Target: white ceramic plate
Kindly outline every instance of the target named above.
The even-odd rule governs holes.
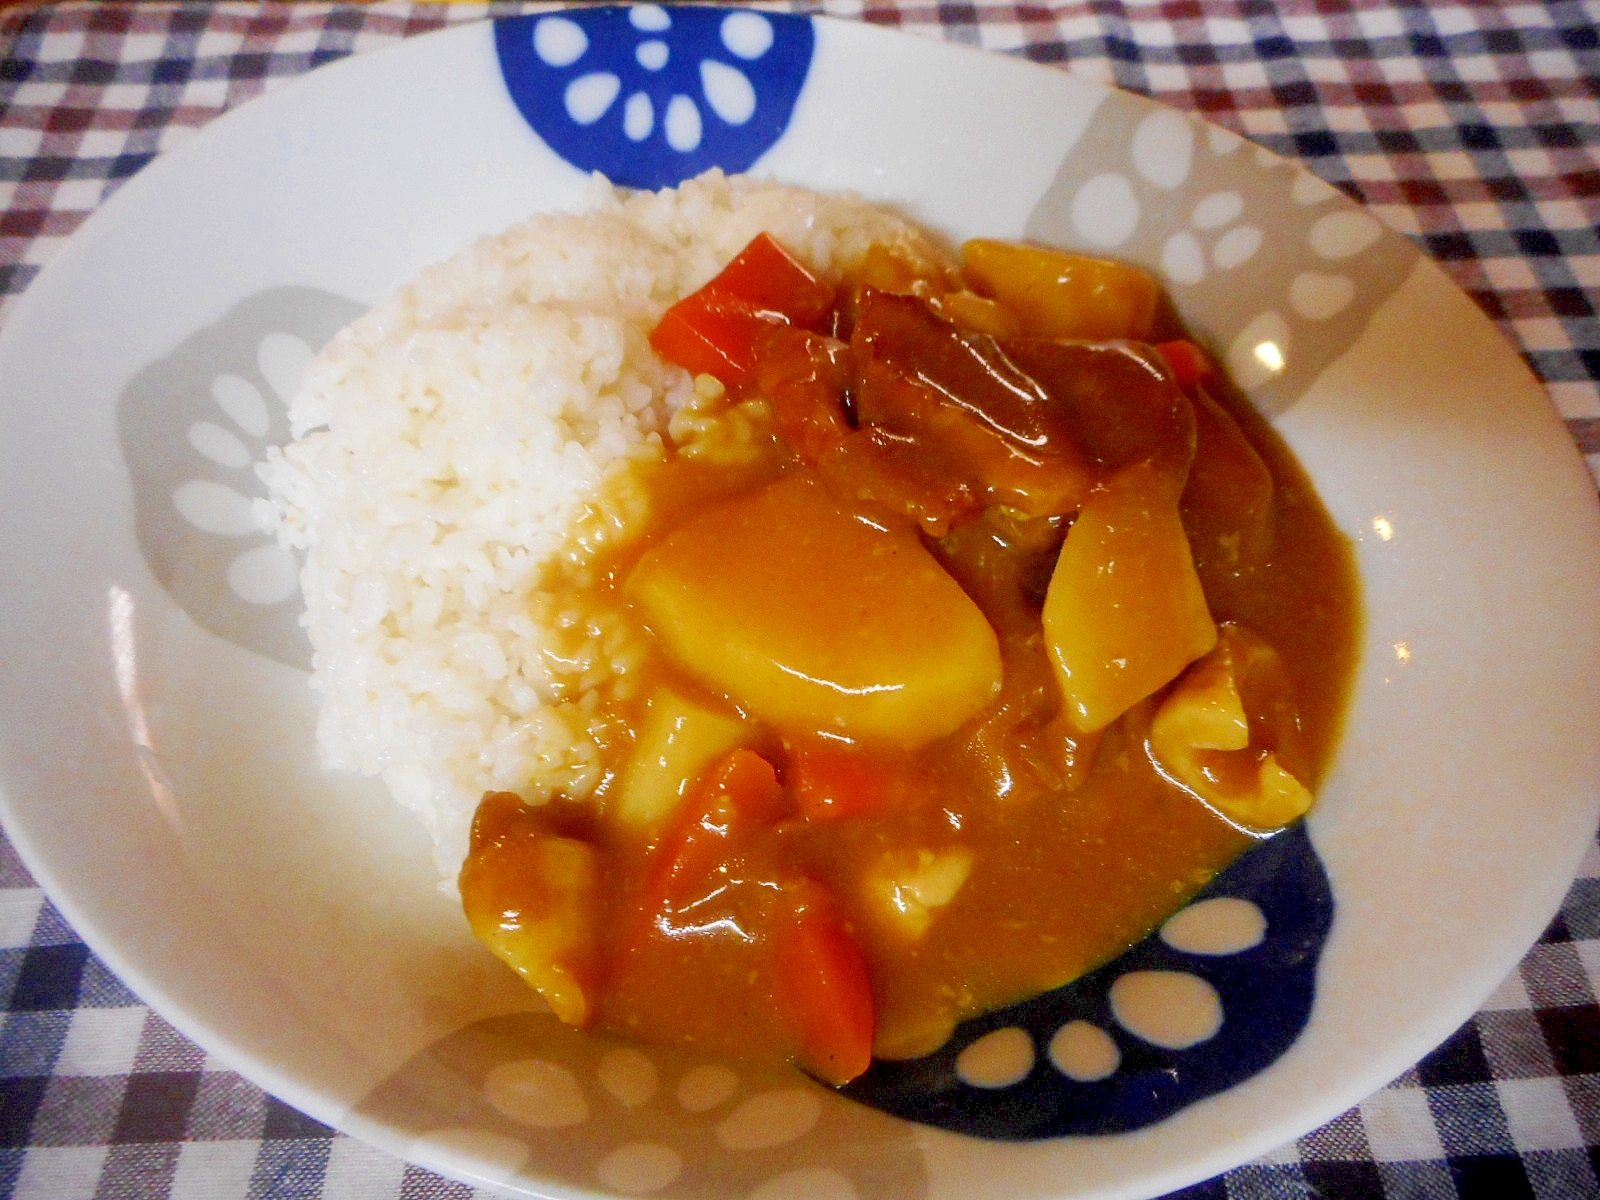
[[[1221,130],[1048,69],[850,24],[646,7],[548,22],[462,27],[322,69],[225,117],[127,183],[30,287],[0,335],[0,765],[6,829],[31,868],[91,947],[172,1023],[265,1088],[316,1117],[450,1175],[535,1192],[920,1197],[1151,1195],[1221,1172],[1333,1117],[1415,1061],[1474,1011],[1552,915],[1594,826],[1600,765],[1600,537],[1593,486],[1543,394],[1489,323],[1437,269],[1326,185]],[[1333,894],[1308,1020],[1265,1068],[1129,1133],[983,1140],[870,1112],[791,1076],[600,1046],[530,1016],[532,998],[471,941],[455,900],[437,890],[423,833],[372,784],[319,771],[288,568],[242,516],[254,458],[283,432],[282,399],[312,347],[422,267],[533,212],[577,204],[586,178],[553,147],[669,173],[709,160],[886,200],[951,236],[1034,237],[1139,260],[1162,270],[1190,327],[1220,351],[1294,446],[1358,551],[1368,610],[1363,657],[1343,748],[1308,830]]]

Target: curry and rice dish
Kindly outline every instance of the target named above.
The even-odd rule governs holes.
[[[1182,332],[1152,277],[1133,268],[1012,242],[972,241],[953,254],[896,216],[855,199],[712,175],[660,194],[609,197],[587,216],[538,218],[435,269],[341,335],[317,362],[291,414],[298,440],[268,466],[283,538],[301,547],[324,760],[380,775],[427,823],[475,934],[571,1025],[728,1055],[788,1058],[827,1082],[846,1083],[877,1057],[914,1057],[941,1046],[958,1020],[1070,981],[1146,935],[1242,851],[1305,813],[1333,749],[1354,657],[1359,602],[1350,551],[1281,442]]]

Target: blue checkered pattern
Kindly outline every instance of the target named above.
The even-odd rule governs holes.
[[[791,5],[1026,57],[1185,107],[1298,161],[1359,200],[1437,259],[1501,327],[1546,385],[1592,470],[1600,470],[1600,5],[1590,0],[1490,3],[1485,0],[1048,0],[1027,4],[917,0],[825,0]],[[215,1063],[149,1010],[90,954],[0,841],[0,1197],[218,1199],[293,1196],[374,1200],[470,1197],[474,1190],[402,1163],[311,1121]],[[131,2],[0,3],[0,317],[83,219],[122,181],[220,113],[322,63],[451,23],[524,11],[532,5]],[[1479,1013],[1420,1065],[1337,1120],[1267,1157],[1179,1194],[1189,1200],[1295,1197],[1492,1200],[1600,1197],[1600,851],[1592,849],[1558,919]]]

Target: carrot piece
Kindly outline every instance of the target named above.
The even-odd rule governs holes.
[[[691,295],[669,309],[649,336],[652,347],[664,358],[684,368],[694,375],[709,374],[731,389],[747,382],[756,364],[755,341],[771,324],[744,302],[702,291]]]
[[[805,329],[817,327],[833,308],[834,291],[809,271],[768,234],[759,234],[713,280],[669,308],[649,338],[657,353],[694,374],[710,374],[732,390],[753,382],[760,338],[775,325],[790,325]]]
[[[780,932],[776,947],[779,994],[788,1007],[800,1041],[799,1066],[825,1081],[840,1086],[862,1074],[870,1065],[875,1026],[875,1010],[866,957],[839,914],[828,892],[816,882],[805,879],[799,887],[793,923]]]
[[[1177,384],[1186,389],[1196,383],[1206,380],[1214,374],[1214,366],[1208,354],[1193,342],[1186,339],[1158,343],[1154,348],[1165,362]]]
[[[815,329],[831,311],[834,301],[833,290],[813,274],[769,234],[764,232],[757,235],[707,287],[724,296],[735,296],[751,304],[755,310],[777,316],[785,322],[806,329]]]
[[[904,780],[880,763],[852,750],[823,744],[791,744],[786,780],[793,792],[799,814],[813,820],[825,820],[879,812],[904,797]]]
[[[689,897],[689,891],[728,856],[730,841],[751,829],[769,825],[787,814],[787,801],[772,764],[751,750],[737,749],[718,760],[695,786],[679,821],[663,839],[656,851],[655,863],[643,890],[644,910],[651,919],[670,906],[676,906]]]

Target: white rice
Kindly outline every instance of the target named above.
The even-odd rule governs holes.
[[[377,775],[428,826],[443,873],[453,877],[465,855],[472,814],[486,789],[516,791],[535,804],[557,791],[584,796],[600,779],[594,690],[627,664],[622,635],[572,608],[548,571],[607,474],[634,457],[660,455],[671,416],[695,399],[690,377],[654,356],[646,336],[668,306],[715,275],[755,234],[765,229],[828,277],[856,262],[874,241],[933,251],[903,220],[863,201],[712,172],[671,192],[628,195],[597,184],[593,212],[537,217],[434,267],[339,334],[313,363],[289,412],[293,441],[262,468],[270,493],[268,518],[284,543],[304,551],[305,624],[314,650],[312,685],[320,696],[318,747],[327,767]]]

